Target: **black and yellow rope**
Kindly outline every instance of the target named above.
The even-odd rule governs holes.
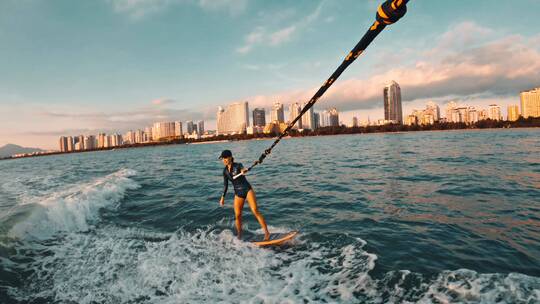
[[[277,138],[268,149],[266,149],[256,161],[247,169],[248,171],[257,165],[262,163],[266,156],[270,154],[272,150],[280,141],[283,137],[287,135],[297,121],[301,118],[303,114],[307,112],[338,78],[351,63],[360,56],[382,30],[388,25],[395,23],[405,15],[407,11],[406,5],[409,0],[387,0],[379,6],[376,16],[376,20],[353,49],[350,51],[341,64],[334,72],[322,85],[319,89],[306,105],[305,105],[296,118],[289,123],[286,128]]]

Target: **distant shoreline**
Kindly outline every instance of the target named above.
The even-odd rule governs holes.
[[[346,126],[320,128],[314,131],[306,131],[300,132],[294,129],[284,138],[343,135],[362,134],[375,134],[398,133],[445,131],[472,131],[487,130],[510,129],[536,129],[540,128],[540,118],[530,118],[526,120],[522,119],[515,122],[502,121],[502,122],[493,121],[490,123],[496,123],[496,126],[486,126],[470,125],[450,123],[422,126],[389,125],[379,126],[353,127],[344,127]],[[270,140],[274,139],[278,136],[274,134],[255,134],[251,135],[243,134],[238,135],[226,136],[223,135],[215,137],[200,139],[175,139],[168,141],[144,143],[132,144],[115,147],[76,151],[64,152],[55,151],[55,152],[46,153],[16,157],[10,157],[0,158],[0,160],[9,160],[32,157],[50,156],[54,155],[116,150],[121,149],[138,148],[160,146],[184,144],[210,144],[239,141],[252,140]]]

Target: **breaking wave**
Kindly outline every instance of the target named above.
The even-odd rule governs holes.
[[[129,177],[135,175],[135,171],[127,169],[123,169],[116,172],[88,183],[73,186],[65,190],[53,193],[43,199],[41,198],[36,202],[31,202],[27,203],[31,208],[29,215],[23,220],[15,224],[8,233],[8,236],[19,239],[37,238],[38,239],[46,239],[63,232],[88,231],[91,225],[98,220],[98,211],[102,208],[111,206],[118,202],[124,197],[126,190],[131,189],[136,189],[139,185]]]

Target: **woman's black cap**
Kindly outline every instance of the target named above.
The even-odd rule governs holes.
[[[229,150],[223,150],[221,153],[221,154],[219,158],[220,159],[231,157],[232,157],[232,152]]]

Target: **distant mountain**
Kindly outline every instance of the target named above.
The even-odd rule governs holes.
[[[1,147],[0,148],[0,158],[7,157],[16,154],[25,153],[29,153],[41,151],[45,151],[44,150],[37,148],[31,148],[23,147],[13,144],[6,144],[5,146]]]

